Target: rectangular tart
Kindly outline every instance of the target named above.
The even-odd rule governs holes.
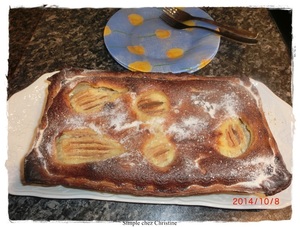
[[[24,159],[23,183],[50,186],[61,185],[67,187],[78,188],[103,192],[128,194],[142,196],[184,196],[215,193],[261,193],[267,195],[273,195],[285,189],[290,185],[292,176],[287,169],[265,118],[258,92],[248,78],[222,77],[204,77],[187,74],[170,74],[129,72],[123,73],[78,69],[65,69],[49,78],[48,94],[43,114],[37,130],[32,148]]]

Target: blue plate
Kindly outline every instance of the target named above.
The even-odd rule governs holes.
[[[133,71],[152,72],[169,72],[176,73],[187,72],[192,73],[202,68],[212,60],[218,51],[220,40],[220,36],[208,31],[201,29],[188,29],[180,30],[172,28],[162,21],[159,17],[162,13],[162,9],[158,8],[126,8],[118,11],[110,18],[104,30],[104,41],[109,52],[117,62],[126,68]],[[193,15],[213,19],[205,12],[198,8],[185,8],[183,9]],[[203,25],[203,22],[189,21],[189,23],[193,23],[199,25]],[[205,26],[215,29],[218,29],[212,25],[205,24]]]

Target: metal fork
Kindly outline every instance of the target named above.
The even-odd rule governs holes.
[[[175,19],[180,22],[182,22],[190,20],[196,20],[200,21],[217,26],[221,31],[225,31],[226,30],[229,32],[237,34],[237,35],[249,38],[257,38],[258,34],[254,32],[251,32],[247,30],[234,28],[212,20],[205,18],[201,17],[197,17],[190,14],[180,9],[173,7],[166,7],[163,9],[163,13],[164,12]]]
[[[182,23],[176,20],[172,17],[165,13],[164,13],[162,14],[161,14],[160,18],[170,26],[177,29],[196,28],[204,29],[224,37],[235,41],[238,42],[250,44],[255,44],[259,41],[257,39],[253,38],[249,38],[240,36],[234,33],[231,33],[227,31],[216,30],[214,29],[202,26],[198,26],[188,25]]]

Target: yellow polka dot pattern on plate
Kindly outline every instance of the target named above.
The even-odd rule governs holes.
[[[151,72],[152,68],[152,65],[147,61],[136,61],[134,62],[129,64],[128,66],[130,70],[135,71],[147,72]]]
[[[104,31],[104,36],[107,36],[111,34],[111,30],[109,26],[105,26]]]
[[[195,22],[190,20],[191,21],[185,21],[184,24],[191,26],[195,26],[196,25]],[[193,31],[195,29],[193,28],[188,28],[184,30],[190,31]]]
[[[155,32],[156,37],[160,39],[165,39],[170,37],[171,35],[171,31],[169,30],[161,29],[157,29]]]
[[[191,73],[204,67],[209,63],[214,56],[218,48],[220,37],[208,31],[200,29],[181,29],[183,30],[174,29],[163,22],[160,18],[162,11],[160,8],[129,8],[117,11],[109,21],[104,29],[103,37],[106,45],[110,53],[115,59],[119,63],[124,67],[132,71],[149,72],[170,72],[174,73],[187,72]],[[210,17],[201,10],[197,8],[183,8],[188,12],[199,16]],[[200,25],[202,22],[189,21],[184,22],[189,25]]]
[[[127,46],[128,51],[133,54],[139,55],[143,55],[145,54],[145,50],[143,46]]]
[[[180,48],[172,48],[168,50],[167,49],[166,56],[171,59],[175,59],[180,57],[183,56],[184,52],[184,50]]]
[[[200,69],[204,67],[208,64],[210,63],[211,59],[204,59],[202,60],[201,61],[199,66],[199,70]]]
[[[144,19],[141,15],[137,14],[130,14],[129,16],[128,14],[128,19],[131,24],[135,26],[139,26],[139,25],[143,24]]]

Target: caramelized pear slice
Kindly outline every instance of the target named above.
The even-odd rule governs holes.
[[[168,167],[172,162],[175,158],[176,150],[175,146],[171,143],[165,135],[158,133],[159,134],[151,135],[145,142],[143,146],[142,151],[144,156],[147,160],[152,165],[156,167],[164,169]]]
[[[162,117],[169,111],[170,107],[169,101],[168,98],[163,92],[154,90],[149,90],[139,95],[136,99],[135,103],[134,108],[137,113],[139,119],[143,121],[149,120],[150,119],[154,117]]]
[[[87,83],[82,82],[77,85],[76,86],[69,95],[69,98],[71,105],[76,112],[83,113],[94,113],[100,111],[105,104],[111,102],[115,101],[116,99],[122,95],[122,93],[126,91],[126,89],[122,88],[115,87],[104,84],[98,87],[94,87],[90,85]]]
[[[244,124],[242,120],[238,118],[230,118],[225,121],[219,126],[217,130],[218,132],[218,137],[216,147],[217,145],[217,150],[223,155],[227,157],[233,158],[239,156],[245,152],[249,146],[251,139],[251,134],[246,125],[247,124]]]
[[[59,161],[65,164],[76,164],[80,163],[89,162],[99,161],[111,158],[119,155],[125,152],[125,150],[122,145],[115,140],[106,136],[101,135],[94,131],[90,129],[77,129],[75,130],[64,131],[61,136],[56,139],[56,156]]]

